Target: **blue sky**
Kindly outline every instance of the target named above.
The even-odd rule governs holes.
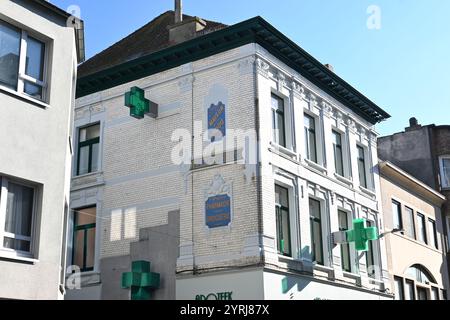
[[[384,135],[404,130],[411,116],[416,116],[421,124],[450,124],[450,0],[254,0],[231,0],[223,1],[201,0],[183,0],[184,13],[228,24],[233,24],[255,16],[260,15],[320,61],[334,65],[336,73],[392,115],[391,119],[377,126],[377,130]],[[82,18],[85,22],[87,56],[91,57],[147,23],[160,14],[173,8],[173,0],[50,0],[65,10],[71,5],[80,6]],[[381,30],[367,29],[367,21],[370,15],[366,11],[370,5],[377,5],[381,11]]]

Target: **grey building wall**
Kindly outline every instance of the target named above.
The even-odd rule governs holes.
[[[35,215],[35,233],[33,237],[34,247],[32,258],[26,261],[20,257],[11,259],[5,258],[5,251],[0,249],[0,298],[15,299],[54,299],[63,298],[60,286],[63,282],[61,272],[65,203],[69,202],[71,150],[69,146],[77,60],[74,29],[66,26],[66,19],[33,1],[15,0],[16,1],[2,0],[0,4],[0,19],[21,29],[42,36],[46,41],[49,51],[47,59],[47,103],[43,104],[36,103],[25,95],[11,90],[0,89],[0,175],[32,183],[37,187],[38,197]]]
[[[433,188],[436,189],[436,186],[434,170],[434,163],[431,151],[431,137],[428,127],[421,127],[416,129],[407,131],[384,137],[380,137],[378,140],[378,153],[380,159],[390,161],[407,172]]]

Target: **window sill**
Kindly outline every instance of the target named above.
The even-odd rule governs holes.
[[[1,86],[0,87],[0,91],[4,92],[9,95],[24,101],[45,109],[50,108],[50,105],[42,101],[33,98],[24,94],[18,93],[18,92],[8,88]]]
[[[100,175],[104,172],[100,171],[95,171],[97,172],[86,173],[88,174],[76,175],[72,176],[72,179],[80,179],[93,176]]]
[[[312,167],[312,168],[317,170],[325,174],[327,173],[327,169],[324,167],[310,160],[305,158],[306,159],[304,159],[308,166]]]
[[[271,147],[273,147],[274,148],[276,152],[284,154],[292,158],[297,158],[297,154],[292,150],[277,144],[273,142],[270,142]]]
[[[10,261],[22,263],[35,265],[40,261],[31,257],[32,256],[28,257],[19,255],[15,252],[14,251],[10,251],[0,250],[0,260],[10,260]]]
[[[334,173],[335,178],[341,182],[342,182],[349,186],[353,186],[353,181],[336,173]]]
[[[376,193],[373,191],[369,189],[365,188],[361,186],[359,188],[362,193],[363,191],[363,193],[372,197],[376,197]]]

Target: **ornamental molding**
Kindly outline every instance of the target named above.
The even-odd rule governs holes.
[[[256,60],[257,72],[267,78],[269,77],[269,72],[270,66],[267,62],[262,59],[258,57]]]

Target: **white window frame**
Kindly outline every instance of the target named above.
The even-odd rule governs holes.
[[[273,113],[274,109],[272,106],[272,95],[276,96],[282,100],[284,104],[284,118],[285,142],[286,146],[279,145],[275,140],[275,131],[271,136],[271,140],[273,145],[277,147],[278,150],[282,151],[288,151],[286,152],[290,157],[294,151],[293,126],[292,121],[293,117],[291,99],[287,96],[281,92],[272,88],[270,96],[271,99],[270,103],[271,109],[271,128],[274,120],[273,117]]]
[[[0,199],[0,251],[8,254],[14,257],[32,258],[36,256],[35,249],[36,230],[37,220],[38,219],[37,214],[37,198],[38,196],[37,187],[33,185],[2,176],[0,178],[0,186],[1,190]],[[8,191],[8,186],[10,182],[26,187],[33,189],[33,203],[31,225],[31,233],[30,237],[26,237],[14,234],[9,233],[5,231],[5,224],[7,203]],[[19,240],[30,241],[30,250],[29,252],[11,249],[3,246],[5,236],[6,237]],[[2,255],[0,252],[0,257]]]
[[[359,275],[359,265],[358,254],[356,250],[355,244],[356,243],[353,242],[349,243],[350,251],[350,260],[351,266],[350,264],[351,269],[349,273],[357,275]],[[347,208],[342,207],[338,205],[337,215],[340,212],[338,211],[345,212],[347,216],[348,230],[352,230],[353,228],[353,222],[355,218],[354,213],[354,211]],[[347,273],[347,272],[342,269],[343,271]],[[342,255],[342,251],[341,250],[341,255]]]
[[[289,205],[290,234],[291,252],[291,258],[297,260],[301,259],[300,248],[301,248],[299,232],[299,219],[297,199],[298,199],[297,194],[297,189],[293,179],[289,177],[282,176],[281,174],[276,174],[274,181],[274,200],[275,198],[275,185],[288,189]],[[277,231],[275,228],[275,235],[276,245],[278,242],[277,235]],[[274,205],[274,218],[276,214]],[[279,253],[277,254],[281,257],[285,257]],[[274,249],[277,250],[277,248]]]
[[[305,152],[304,157],[305,161],[310,165],[315,168],[320,169],[324,169],[326,170],[324,166],[325,160],[324,150],[323,146],[324,142],[323,135],[323,127],[320,115],[313,112],[309,110],[305,109],[302,117],[308,116],[314,119],[315,129],[316,154],[317,162],[309,159],[307,153],[306,148],[308,144],[307,141],[308,137],[303,133],[304,139],[303,143],[304,145],[303,152]],[[302,129],[304,133],[306,126],[304,122]]]
[[[444,155],[446,156],[441,156],[439,157],[440,175],[441,189],[446,190],[450,189],[450,184],[448,185],[443,182],[445,182],[444,177],[444,169],[443,164],[444,160],[449,160],[450,162],[450,155]]]
[[[374,191],[374,185],[373,176],[371,170],[370,171],[371,165],[371,159],[368,146],[363,144],[359,142],[357,142],[356,147],[356,153],[357,159],[356,157],[355,161],[359,162],[359,158],[358,147],[362,147],[364,154],[364,161],[366,181],[367,186],[366,187],[362,185],[361,181],[359,181],[359,187],[363,190]],[[359,179],[359,166],[357,162],[358,172],[357,171],[358,176],[358,181]]]
[[[343,164],[344,176],[340,176],[335,170],[335,174],[340,177],[349,180],[351,179],[351,165],[349,149],[348,137],[347,133],[343,130],[339,129],[338,127],[332,126],[332,130],[341,135],[342,155]],[[334,155],[333,153],[333,163],[334,161]],[[332,165],[334,166],[334,162]]]
[[[37,101],[41,103],[49,103],[49,98],[48,86],[49,50],[50,45],[48,41],[38,34],[32,31],[28,31],[16,26],[8,21],[5,20],[0,17],[1,21],[19,30],[21,34],[19,53],[19,66],[18,75],[17,90],[9,88],[0,84],[0,88],[5,91],[17,93],[26,97]],[[43,81],[34,78],[26,74],[26,61],[28,37],[34,38],[44,44],[43,71]],[[39,99],[30,95],[25,92],[25,82],[27,82],[42,87],[42,99]]]

